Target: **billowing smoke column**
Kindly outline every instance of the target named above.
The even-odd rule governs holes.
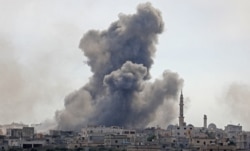
[[[165,102],[176,99],[179,90],[182,85],[182,81],[177,74],[169,71],[164,71],[162,79],[158,79],[153,83],[149,83],[150,75],[149,71],[153,63],[152,58],[156,50],[155,45],[157,42],[157,35],[163,31],[164,24],[162,20],[161,13],[156,9],[152,7],[150,3],[138,5],[137,14],[131,15],[120,15],[119,20],[111,24],[108,30],[100,31],[92,30],[86,33],[81,40],[79,46],[82,50],[84,54],[88,59],[88,64],[91,68],[93,75],[88,83],[79,90],[70,94],[65,100],[65,109],[56,113],[56,117],[59,129],[78,129],[84,126],[93,124],[110,126],[113,125],[127,127],[144,127],[155,119],[157,109]],[[172,121],[173,116],[169,115],[170,119],[165,120]],[[170,104],[169,108],[173,108],[173,103]]]

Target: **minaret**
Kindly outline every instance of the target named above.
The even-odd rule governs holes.
[[[206,128],[207,128],[207,117],[208,116],[204,115],[204,120],[203,127]]]
[[[180,101],[180,105],[179,103],[180,108],[179,119],[179,126],[185,126],[184,118],[183,113],[183,109],[184,105],[183,100],[183,95],[181,90]]]

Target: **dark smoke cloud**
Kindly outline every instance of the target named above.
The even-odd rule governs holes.
[[[166,110],[172,111],[174,103],[170,100],[176,100],[178,92],[182,86],[182,80],[177,74],[170,71],[165,71],[162,78],[156,80],[152,83],[148,81],[150,77],[149,71],[153,63],[153,57],[156,50],[155,45],[157,42],[157,35],[163,32],[164,24],[160,12],[156,9],[152,7],[150,3],[142,4],[137,7],[137,13],[132,15],[127,15],[121,14],[118,21],[112,23],[108,29],[103,31],[92,30],[86,33],[81,40],[79,46],[88,60],[87,62],[90,67],[93,74],[88,83],[79,90],[70,94],[65,100],[65,109],[57,112],[56,117],[59,129],[78,129],[89,124],[99,124],[108,126],[115,125],[129,127],[144,127],[156,119],[156,113],[160,106],[167,104]],[[173,120],[175,112],[166,112],[170,114],[164,119],[167,123]]]

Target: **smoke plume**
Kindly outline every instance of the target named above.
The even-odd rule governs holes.
[[[229,86],[228,87],[222,100],[224,101],[224,104],[231,117],[236,119],[248,129],[250,128],[248,121],[250,113],[249,108],[250,89],[250,86],[248,85],[236,83],[234,83]]]
[[[164,25],[160,11],[152,7],[150,3],[140,4],[137,8],[137,13],[132,15],[127,15],[121,14],[118,21],[112,23],[108,29],[103,31],[91,30],[84,34],[83,38],[81,39],[79,47],[87,58],[87,62],[90,67],[93,74],[88,83],[78,90],[68,95],[65,99],[65,108],[55,114],[59,129],[78,129],[89,124],[112,126],[113,125],[128,127],[144,127],[157,118],[156,113],[160,106],[167,104],[165,109],[168,114],[164,120],[168,122],[172,121],[176,112],[172,112],[174,103],[172,101],[177,99],[177,95],[182,85],[183,81],[177,74],[170,71],[165,71],[161,79],[157,79],[153,82],[149,82],[150,76],[150,69],[153,63],[153,58],[156,50],[155,45],[157,42],[157,35],[163,32]]]

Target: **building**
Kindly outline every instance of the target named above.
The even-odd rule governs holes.
[[[22,130],[22,137],[27,138],[33,138],[34,136],[34,127],[23,127]]]
[[[108,138],[105,136],[119,137],[124,135],[125,137],[126,135],[126,141],[130,142],[135,140],[136,131],[135,130],[125,129],[115,126],[108,127],[102,126],[89,126],[87,127],[82,129],[81,134],[81,136],[85,139],[86,145],[91,146],[96,146],[105,144],[104,140]]]
[[[3,125],[1,125],[1,131],[3,132],[0,132],[4,135],[8,134],[7,133],[7,129],[22,129],[24,127],[28,127],[28,125],[20,123],[16,123],[12,122],[14,123]]]
[[[127,147],[127,151],[162,151],[162,148],[160,146],[156,145],[146,145],[148,146],[142,145],[138,145],[140,146],[129,146]]]
[[[225,125],[225,130],[224,130],[227,135],[228,138],[234,140],[236,140],[236,138],[238,135],[239,134],[242,132],[242,126],[238,125],[234,125],[230,124],[226,126]]]
[[[103,134],[122,134],[124,130],[124,129],[121,128],[117,126],[106,127],[104,126],[89,126],[87,127],[82,129],[82,136],[88,137],[89,136],[93,134],[98,134],[96,133]]]
[[[41,148],[45,146],[46,145],[46,141],[44,140],[22,140],[20,143],[20,147],[24,149],[35,148]]]
[[[236,147],[234,146],[228,146],[214,145],[206,145],[208,146],[204,146],[200,148],[200,151],[236,151]]]
[[[22,129],[12,128],[8,129],[7,130],[6,136],[7,135],[9,137],[17,138],[21,138],[22,136]]]
[[[246,150],[250,150],[250,132],[243,132],[239,133],[236,139],[236,143],[237,149]]]
[[[127,136],[125,135],[119,135],[109,134],[111,135],[106,135],[104,139],[104,146],[112,148],[123,149],[125,149],[127,145],[129,145],[130,144]]]
[[[22,128],[10,128],[5,131],[7,131],[6,136],[14,138],[33,138],[34,136],[34,127],[24,127]]]
[[[205,147],[206,146],[211,145],[215,145],[216,143],[216,139],[206,138],[192,138],[191,140],[190,138],[189,146],[190,146],[194,148],[200,149]]]

